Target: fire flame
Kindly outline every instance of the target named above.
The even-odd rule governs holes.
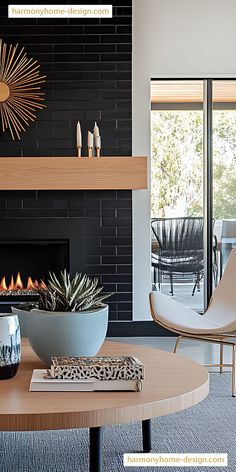
[[[0,291],[14,291],[21,290],[26,291],[31,290],[35,287],[34,286],[42,288],[46,288],[45,282],[41,281],[39,283],[37,279],[33,281],[31,277],[29,275],[27,282],[26,287],[24,287],[21,277],[20,272],[18,272],[15,281],[13,275],[11,275],[11,279],[9,285],[7,284],[5,275],[2,278],[0,284]]]

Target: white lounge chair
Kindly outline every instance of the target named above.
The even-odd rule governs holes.
[[[221,374],[223,367],[232,367],[232,396],[236,397],[236,249],[232,249],[230,254],[222,277],[218,285],[215,289],[210,303],[208,308],[204,315],[202,315],[174,300],[170,297],[162,294],[159,291],[155,291],[150,294],[150,299],[151,313],[154,321],[163,327],[180,335],[177,339],[174,352],[177,351],[180,341],[185,338],[198,340],[213,343],[218,343],[220,346],[220,360],[219,364],[211,364],[211,365],[220,367]],[[223,349],[224,345],[228,345],[232,347],[232,364],[223,364]]]

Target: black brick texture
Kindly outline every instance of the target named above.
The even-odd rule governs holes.
[[[7,4],[0,6],[0,25],[1,37],[8,43],[23,45],[28,54],[39,61],[41,65],[41,73],[48,75],[44,85],[46,109],[38,112],[37,119],[22,135],[21,141],[12,142],[9,132],[1,132],[0,147],[0,156],[71,156],[76,155],[76,135],[75,131],[77,120],[81,121],[84,146],[86,152],[87,131],[93,128],[95,119],[101,131],[102,141],[102,153],[107,156],[131,154],[131,100],[132,0],[120,3],[116,0],[113,4],[113,18],[109,19],[7,19]],[[58,0],[49,4],[72,4],[76,2],[63,0]],[[33,4],[37,1],[27,1],[23,4]],[[110,3],[102,0],[95,3]]]
[[[93,129],[95,119],[100,127],[102,139],[102,152],[103,156],[122,155],[131,155],[131,100],[132,0],[121,2],[113,1],[113,19],[46,19],[7,19],[7,4],[0,5],[0,19],[1,37],[5,42],[24,46],[29,55],[38,60],[41,65],[41,73],[48,75],[44,86],[46,109],[37,113],[37,120],[29,126],[20,141],[12,141],[9,133],[0,131],[0,158],[4,156],[24,157],[29,156],[76,156],[76,123],[80,119],[84,143],[86,147],[87,131]],[[132,321],[132,191],[112,191],[0,191],[0,226],[4,225],[5,219],[16,219],[16,225],[20,224],[20,219],[29,219],[29,226],[34,219],[41,218],[77,218],[86,222],[87,251],[86,258],[86,272],[91,275],[98,275],[106,290],[115,292],[110,301],[110,321]],[[79,2],[52,0],[50,4],[74,4]],[[22,2],[26,4],[38,4],[33,0]],[[111,2],[102,0],[95,3],[107,4]]]

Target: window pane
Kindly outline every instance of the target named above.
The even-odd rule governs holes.
[[[170,92],[168,96],[168,81],[163,81],[163,92],[161,91],[162,81],[155,85],[155,106],[151,113],[152,135],[151,207],[152,227],[152,270],[153,280],[163,293],[173,296],[182,303],[198,310],[203,310],[203,116],[202,105],[196,107],[191,101],[192,93],[197,91],[201,96],[203,86],[202,81],[190,85],[186,90],[185,81],[171,84]],[[180,104],[188,94],[189,103],[181,108]],[[165,109],[164,103],[169,95],[175,102],[169,102]],[[152,97],[154,94],[154,90],[152,85]]]
[[[223,271],[229,254],[232,248],[236,246],[236,81],[227,80],[223,81],[217,81],[213,82],[213,180],[213,212],[215,220],[215,230],[217,238],[218,260],[221,267],[221,272]]]

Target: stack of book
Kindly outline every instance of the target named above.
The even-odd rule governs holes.
[[[49,370],[37,369],[33,371],[30,387],[30,391],[141,391],[144,378],[144,366],[137,358],[129,356],[96,356],[94,357],[52,357],[52,363]]]

